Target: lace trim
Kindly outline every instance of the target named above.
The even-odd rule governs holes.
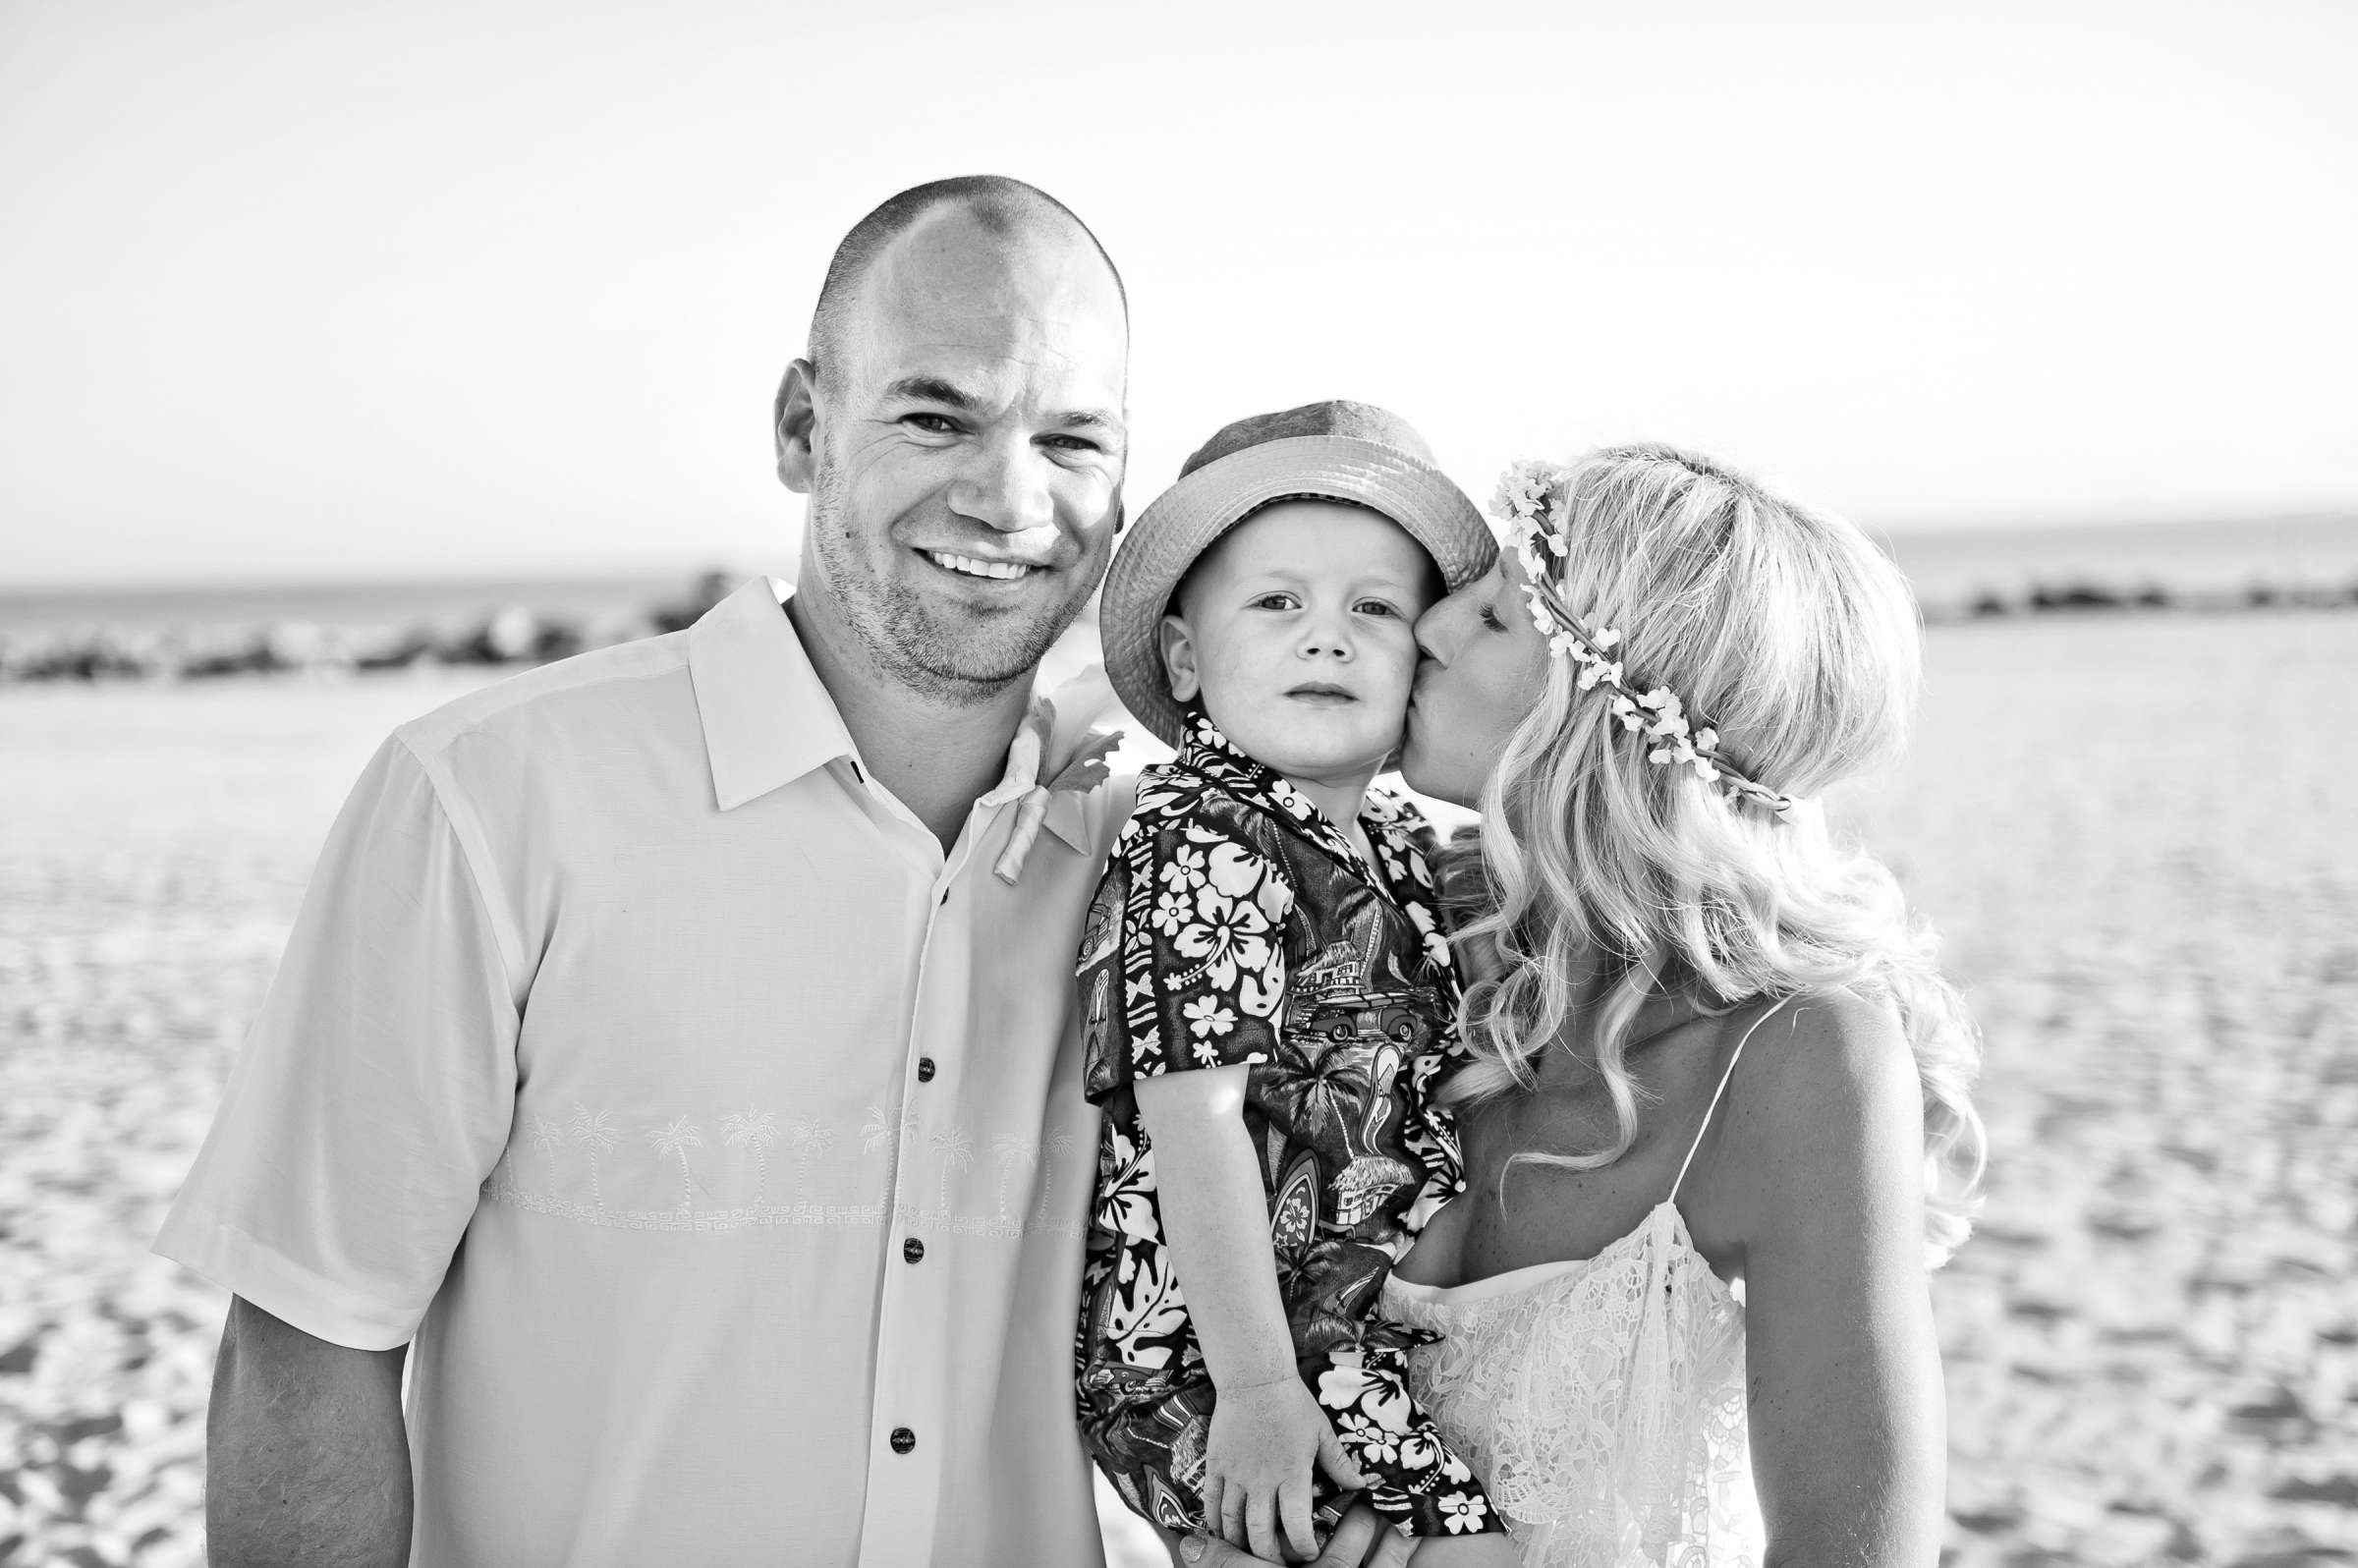
[[[1589,1565],[1728,1568],[1757,1563],[1764,1546],[1747,1442],[1742,1306],[1693,1248],[1675,1205],[1666,1203],[1595,1258],[1519,1289],[1453,1299],[1396,1282],[1386,1291],[1385,1309],[1402,1323],[1445,1336],[1412,1354],[1411,1387],[1452,1448],[1474,1464],[1525,1553],[1526,1568]]]

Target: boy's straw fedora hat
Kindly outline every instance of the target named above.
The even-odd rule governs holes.
[[[1163,741],[1177,748],[1185,737],[1186,713],[1169,693],[1157,631],[1172,592],[1189,568],[1226,531],[1257,510],[1284,499],[1325,499],[1366,506],[1401,526],[1432,557],[1451,591],[1489,569],[1496,542],[1468,496],[1433,465],[1429,447],[1406,421],[1379,407],[1349,401],[1328,401],[1240,420],[1223,427],[1183,463],[1178,480],[1148,507],[1111,565],[1100,601],[1099,626],[1107,676],[1125,706]]]

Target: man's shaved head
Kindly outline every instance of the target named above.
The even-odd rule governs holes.
[[[988,234],[1011,239],[1029,233],[1079,234],[1094,248],[1112,276],[1126,311],[1126,291],[1117,268],[1092,231],[1068,208],[1047,194],[1020,180],[994,174],[952,177],[917,186],[891,196],[858,222],[843,239],[830,261],[812,320],[807,355],[815,374],[823,377],[841,357],[847,319],[858,308],[860,293],[874,260],[893,242],[938,208],[958,207]]]
[[[813,322],[809,356],[788,365],[773,409],[780,480],[809,499],[796,605],[805,642],[835,650],[889,686],[948,708],[992,701],[1027,680],[1101,578],[1118,525],[1126,452],[1127,308],[1117,273],[1084,224],[1046,195],[1012,179],[969,176],[903,191],[863,219],[837,249]]]

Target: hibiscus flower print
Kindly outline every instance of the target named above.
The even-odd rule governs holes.
[[[1318,1395],[1320,1404],[1330,1410],[1351,1410],[1358,1408],[1371,1386],[1371,1377],[1361,1366],[1357,1352],[1337,1351],[1331,1355],[1329,1366],[1319,1373]]]
[[[1249,899],[1263,881],[1268,863],[1249,847],[1223,838],[1209,849],[1207,875],[1208,885],[1230,898],[1242,902]]]
[[[1231,1033],[1237,1016],[1221,1004],[1216,996],[1205,995],[1184,1004],[1183,1013],[1190,1022],[1190,1032],[1200,1039],[1213,1039]],[[1215,1050],[1212,1058],[1218,1058]]]
[[[1476,1494],[1460,1492],[1444,1496],[1440,1500],[1446,1527],[1452,1534],[1481,1534],[1488,1509],[1484,1499]]]
[[[1375,1421],[1354,1412],[1344,1412],[1336,1418],[1337,1435],[1357,1463],[1389,1466],[1398,1463],[1398,1449],[1395,1437]]]
[[[1451,957],[1446,937],[1441,933],[1429,907],[1421,903],[1412,903],[1405,906],[1405,913],[1420,934],[1423,952],[1430,963],[1442,966],[1449,964]]]
[[[1183,893],[1203,886],[1206,878],[1206,857],[1201,849],[1182,844],[1173,848],[1159,870],[1161,879],[1172,890]]]
[[[1195,919],[1182,927],[1172,942],[1176,953],[1201,965],[1207,983],[1224,991],[1239,989],[1240,971],[1257,975],[1271,964],[1274,954],[1269,938],[1269,924],[1256,905],[1227,898],[1207,885],[1198,895]]]

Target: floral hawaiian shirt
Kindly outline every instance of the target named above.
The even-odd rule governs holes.
[[[1139,1077],[1229,1064],[1251,1067],[1243,1115],[1269,1199],[1273,1260],[1298,1358],[1349,1449],[1356,1424],[1387,1427],[1423,1472],[1370,1494],[1380,1510],[1420,1535],[1491,1528],[1479,1487],[1414,1410],[1386,1372],[1419,1337],[1377,1314],[1382,1284],[1432,1212],[1464,1185],[1453,1122],[1434,1095],[1455,1055],[1457,986],[1426,859],[1432,832],[1407,801],[1371,789],[1361,813],[1374,865],[1290,783],[1238,751],[1200,712],[1176,762],[1144,770],[1132,818],[1093,900],[1079,961],[1088,1053],[1086,1092],[1104,1111],[1078,1348],[1085,1440],[1121,1488],[1159,1494],[1155,1482],[1124,1483],[1175,1448],[1186,1468],[1188,1404],[1172,1396],[1210,1383],[1161,1232],[1153,1160],[1132,1089]],[[1186,1515],[1132,1495],[1132,1504],[1172,1524]],[[1366,1388],[1360,1404],[1329,1398],[1340,1380]]]

